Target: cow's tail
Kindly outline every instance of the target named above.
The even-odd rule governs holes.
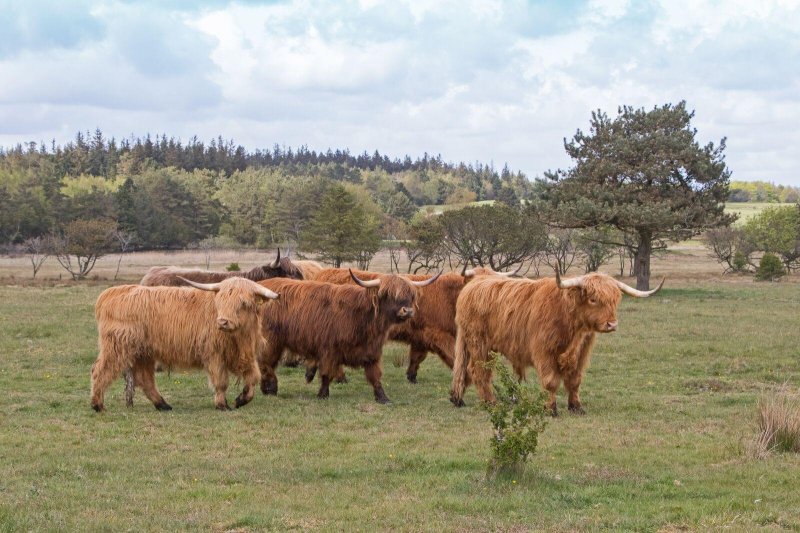
[[[467,374],[470,355],[466,345],[462,329],[458,328],[456,338],[454,355],[455,355],[452,380],[450,401],[457,407],[464,407],[463,395],[467,385]]]
[[[135,383],[132,368],[128,367],[123,371],[123,375],[125,383],[125,400],[128,407],[132,406],[135,392]]]

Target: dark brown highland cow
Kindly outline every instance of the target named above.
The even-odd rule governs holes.
[[[223,272],[207,271],[199,269],[188,269],[171,266],[159,266],[151,267],[141,281],[140,285],[151,286],[189,286],[181,278],[201,283],[215,283],[231,277],[242,277],[256,282],[277,277],[282,277],[296,279],[303,279],[303,274],[288,257],[281,258],[279,249],[275,261],[267,265],[258,266],[248,271],[242,272]]]
[[[315,281],[299,281],[275,278],[258,283],[281,294],[281,301],[263,313],[262,320],[266,348],[259,361],[262,374],[261,389],[265,394],[277,394],[278,385],[275,369],[285,348],[305,358],[316,362],[320,370],[321,385],[317,397],[328,398],[330,382],[340,366],[364,367],[367,381],[373,386],[376,402],[389,403],[381,383],[381,352],[391,326],[413,317],[417,288],[436,282],[436,277],[423,282],[415,282],[391,275],[370,281],[362,281],[351,273],[353,279],[359,286],[334,284]]]
[[[429,352],[435,353],[449,368],[453,368],[456,329],[455,320],[456,301],[461,291],[468,282],[477,276],[492,275],[507,277],[516,275],[519,270],[506,273],[495,272],[490,269],[481,267],[464,271],[464,274],[448,273],[441,275],[436,283],[418,289],[415,314],[412,318],[392,327],[389,332],[389,339],[409,345],[409,364],[407,370],[407,380],[416,384],[419,367]],[[348,284],[353,283],[347,269],[328,268],[323,270],[315,276],[316,280],[339,284]],[[364,280],[382,279],[386,274],[362,271],[354,271],[358,278]],[[426,275],[402,275],[403,278],[416,282],[428,280],[432,276]],[[307,374],[307,378],[313,379],[314,371],[312,367]]]
[[[105,389],[126,369],[132,369],[136,382],[159,411],[171,409],[155,386],[154,372],[156,361],[162,361],[168,365],[181,368],[204,368],[215,391],[215,404],[218,409],[228,410],[225,393],[228,385],[228,374],[232,373],[244,381],[242,393],[236,398],[236,408],[247,404],[252,398],[260,376],[255,356],[263,349],[260,335],[262,303],[270,299],[278,298],[278,294],[249,280],[241,278],[231,278],[215,284],[191,284],[200,289],[188,287],[145,287],[138,285],[115,286],[103,291],[97,300],[95,311],[99,334],[99,354],[91,373],[91,405],[97,411],[103,411]]]
[[[617,308],[623,293],[636,297],[648,297],[660,290],[664,281],[653,291],[639,291],[604,274],[592,273],[567,280],[560,279],[516,280],[488,277],[476,280],[465,287],[458,300],[456,313],[457,335],[451,395],[451,401],[457,406],[463,406],[463,394],[468,382],[468,369],[482,401],[495,401],[492,389],[492,370],[485,366],[491,351],[500,352],[509,360],[517,375],[522,379],[531,365],[535,368],[543,389],[549,393],[548,407],[557,415],[556,393],[563,379],[568,395],[568,410],[581,414],[585,413],[578,394],[583,374],[589,363],[596,333],[614,332],[617,328]]]

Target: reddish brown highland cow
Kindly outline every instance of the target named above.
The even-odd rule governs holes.
[[[156,361],[162,361],[168,366],[180,368],[204,368],[214,389],[216,409],[229,410],[226,395],[229,372],[242,379],[245,385],[235,404],[238,408],[250,402],[260,377],[255,355],[262,349],[263,340],[260,335],[262,302],[278,298],[278,294],[247,279],[235,277],[213,284],[188,283],[202,290],[189,287],[145,287],[138,285],[115,286],[103,291],[96,302],[95,311],[99,334],[99,354],[91,373],[91,405],[97,411],[104,410],[104,394],[108,386],[126,369],[132,369],[136,382],[159,411],[171,409],[156,387],[154,375]]]
[[[494,402],[495,398],[492,389],[492,370],[485,366],[491,351],[500,352],[509,360],[517,375],[522,379],[531,365],[535,368],[542,386],[549,394],[548,407],[557,415],[556,394],[562,379],[568,392],[568,406],[570,411],[584,414],[579,395],[583,374],[589,363],[596,333],[614,332],[618,327],[617,308],[623,293],[636,297],[648,297],[660,290],[664,281],[653,291],[639,291],[604,274],[591,273],[583,276],[562,281],[558,276],[554,279],[520,280],[486,277],[476,280],[465,287],[458,300],[456,314],[457,334],[451,396],[451,401],[457,406],[463,406],[463,394],[468,382],[468,369],[482,401]]]
[[[435,277],[423,282],[412,282],[397,276],[388,276],[365,282],[351,274],[358,286],[333,284],[315,281],[299,281],[277,278],[260,282],[263,286],[281,294],[281,301],[264,311],[262,319],[266,350],[259,359],[262,374],[261,389],[265,394],[277,394],[278,384],[274,370],[285,348],[317,363],[320,370],[321,385],[317,397],[328,398],[330,382],[340,366],[363,367],[367,381],[373,386],[375,399],[380,403],[389,403],[381,383],[381,354],[390,326],[413,317],[417,288],[437,281]]]

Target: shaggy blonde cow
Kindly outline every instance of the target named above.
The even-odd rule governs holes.
[[[163,361],[167,366],[181,368],[204,368],[214,389],[216,409],[229,410],[225,394],[228,386],[228,374],[232,373],[243,380],[245,386],[234,404],[239,407],[250,402],[261,377],[255,357],[262,348],[261,325],[261,310],[265,301],[279,298],[278,294],[247,279],[234,277],[218,283],[204,284],[186,281],[194,287],[148,287],[136,285],[115,286],[103,291],[96,302],[95,311],[99,335],[99,354],[91,373],[91,406],[98,412],[104,410],[104,394],[108,386],[126,369],[131,368],[136,382],[158,410],[171,410],[156,387],[154,373],[156,361]]]
[[[580,402],[579,391],[584,371],[589,363],[596,333],[614,332],[618,327],[617,308],[623,293],[636,297],[648,297],[659,291],[665,281],[652,291],[639,291],[602,273],[592,273],[564,281],[557,275],[555,279],[519,280],[485,277],[468,284],[462,291],[456,306],[457,333],[451,395],[451,401],[458,407],[463,406],[463,394],[468,382],[468,369],[482,401],[494,402],[495,398],[491,387],[493,371],[485,366],[491,351],[500,352],[510,361],[517,375],[522,379],[531,365],[535,368],[543,389],[549,393],[548,407],[557,415],[556,392],[563,380],[569,396],[568,403],[569,410],[581,414],[585,412]]]

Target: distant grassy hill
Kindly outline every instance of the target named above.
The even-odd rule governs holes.
[[[439,214],[447,210],[461,209],[468,206],[489,205],[493,204],[495,200],[482,200],[484,201],[479,201],[464,203],[459,203],[440,205],[424,205],[420,207],[420,210],[424,212],[431,212]]]
[[[726,204],[725,212],[735,213],[739,214],[739,219],[736,223],[740,224],[757,215],[766,208],[772,206],[794,205],[795,204],[768,202],[730,202]]]

